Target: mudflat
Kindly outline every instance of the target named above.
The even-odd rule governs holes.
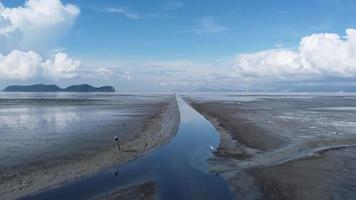
[[[157,193],[158,187],[155,182],[150,181],[152,182],[141,183],[143,184],[135,185],[121,190],[110,192],[112,193],[106,194],[105,194],[96,198],[96,199],[101,200],[152,200],[157,199]]]
[[[175,96],[167,95],[149,95],[143,96],[108,94],[2,94],[0,98],[0,133],[1,137],[0,144],[0,199],[16,199],[49,188],[59,186],[64,183],[93,173],[103,168],[123,163],[136,158],[168,142],[174,136],[179,125],[179,112]],[[118,142],[113,139],[116,135]]]
[[[343,148],[326,150],[319,152],[314,156],[304,158],[287,162],[279,165],[268,167],[258,167],[249,170],[250,175],[256,178],[256,184],[260,187],[262,195],[267,199],[351,199],[355,199],[356,195],[356,147],[350,147],[348,148]]]
[[[191,95],[185,97],[186,101],[213,123],[220,134],[220,146],[215,154],[215,158],[209,161],[212,171],[222,174],[229,184],[230,188],[235,194],[238,199],[356,199],[356,194],[354,190],[356,183],[355,175],[356,171],[354,160],[356,140],[356,102],[354,96],[316,96],[308,95],[298,96],[284,95],[280,96],[270,95],[225,95],[218,97]]]

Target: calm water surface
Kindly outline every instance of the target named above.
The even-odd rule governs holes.
[[[219,141],[219,136],[214,127],[202,116],[189,106],[178,96],[178,102],[181,115],[181,123],[176,137],[168,144],[148,154],[126,164],[119,166],[115,166],[97,173],[93,175],[64,185],[58,188],[51,189],[24,199],[87,199],[101,194],[135,185],[149,181],[155,181],[158,185],[158,195],[160,199],[168,199],[172,200],[177,199],[234,199],[232,194],[223,178],[209,172],[206,160],[212,156],[210,145],[217,148]]]

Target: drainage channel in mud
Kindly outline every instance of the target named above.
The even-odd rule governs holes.
[[[89,199],[101,194],[122,189],[149,181],[153,181],[157,183],[158,187],[158,195],[159,199],[229,199],[233,199],[233,195],[224,179],[220,176],[218,176],[209,172],[207,160],[212,156],[211,149],[212,147],[216,148],[219,143],[219,136],[212,124],[178,97],[178,102],[181,118],[181,122],[176,137],[168,144],[151,152],[146,155],[115,168],[106,169],[95,174],[31,196],[26,197],[25,199]]]

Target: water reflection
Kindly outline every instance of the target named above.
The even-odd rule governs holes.
[[[210,173],[207,161],[212,155],[212,151],[211,147],[216,148],[219,142],[219,136],[215,129],[204,117],[200,115],[186,104],[183,100],[179,98],[179,106],[182,120],[176,137],[168,144],[142,157],[123,165],[99,172],[91,176],[45,192],[28,198],[29,199],[87,199],[99,194],[122,189],[134,185],[148,181],[153,181],[157,183],[159,189],[158,193],[159,199],[181,200],[182,199],[233,199],[233,195],[229,189],[227,184],[223,178],[214,173]],[[87,191],[78,195],[77,191]]]
[[[40,129],[45,129],[49,131],[62,131],[68,127],[71,124],[75,123],[80,120],[81,117],[79,113],[74,110],[61,108],[56,107],[44,109],[39,107],[35,108],[31,107],[19,107],[17,108],[12,108],[0,109],[0,127],[2,130],[6,129],[9,131],[17,132],[22,130],[26,130],[26,135],[30,135],[29,132],[34,132]]]
[[[117,134],[117,130],[128,129],[127,124],[132,119],[137,119],[137,115],[144,115],[148,110],[139,103],[142,99],[128,100],[122,97],[115,95],[108,96],[87,94],[8,94],[0,93],[0,166],[9,166],[18,165],[39,160],[59,158],[66,154],[80,153],[81,149],[90,148],[97,146],[97,140],[103,140],[107,137],[110,142],[113,133],[122,138],[128,132],[122,131]],[[144,100],[149,102],[152,100]],[[102,137],[95,137],[98,135]]]

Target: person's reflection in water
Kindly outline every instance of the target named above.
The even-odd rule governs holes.
[[[119,174],[119,166],[113,166],[113,172],[114,170],[113,174],[114,176],[118,176]]]

